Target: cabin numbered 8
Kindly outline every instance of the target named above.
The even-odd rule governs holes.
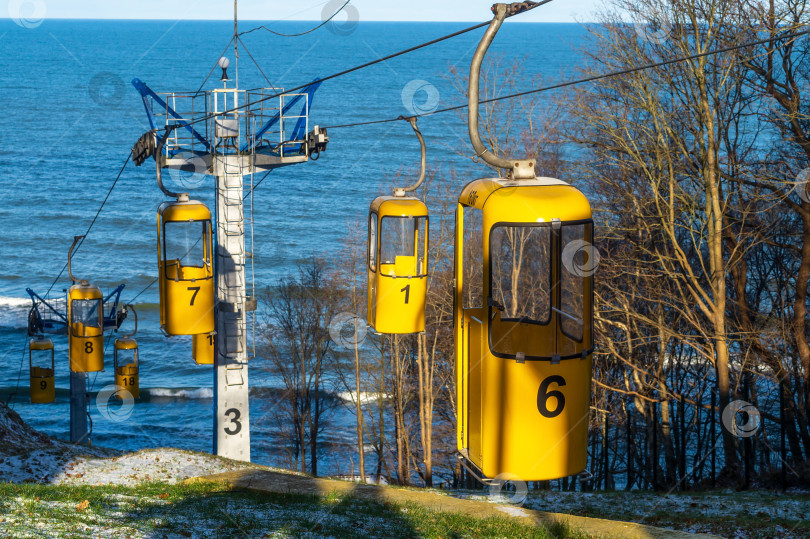
[[[76,236],[68,254],[68,273],[71,280],[74,284],[68,289],[67,316],[69,328],[69,357],[70,371],[78,373],[97,372],[104,370],[104,351],[103,340],[104,326],[103,295],[99,287],[91,284],[86,280],[78,280],[72,273],[72,254],[79,241],[83,240],[84,236]]]

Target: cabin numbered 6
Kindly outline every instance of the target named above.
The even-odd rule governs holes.
[[[527,480],[545,480],[577,474],[586,467],[588,418],[592,364],[593,278],[582,259],[594,235],[589,203],[579,190],[559,180],[543,178],[520,181],[481,179],[468,184],[460,196],[456,216],[456,366],[459,409],[458,450],[489,478],[506,472]],[[477,212],[479,227],[465,238],[465,213]]]

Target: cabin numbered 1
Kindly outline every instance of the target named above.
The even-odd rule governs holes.
[[[369,286],[368,303],[369,323],[377,332],[385,334],[405,334],[422,332],[425,328],[425,306],[427,287],[427,267],[426,256],[428,236],[428,210],[424,203],[414,197],[379,197],[371,204],[369,218],[369,242],[368,265]]]

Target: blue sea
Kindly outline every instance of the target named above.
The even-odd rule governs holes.
[[[69,432],[67,338],[56,337],[57,403],[31,406],[27,393],[26,317],[31,304],[24,289],[45,293],[65,263],[72,238],[85,232],[135,141],[149,128],[140,97],[129,82],[137,76],[157,92],[198,90],[234,31],[232,22],[47,20],[29,29],[0,19],[0,88],[2,127],[0,152],[0,399],[19,390],[11,403],[26,421],[47,434],[66,439]],[[419,158],[417,141],[406,122],[331,130],[329,147],[319,160],[274,171],[255,192],[255,267],[257,288],[265,288],[312,256],[335,259],[353,224],[364,221],[371,199],[389,189],[397,172],[414,173]],[[138,296],[142,399],[125,423],[105,418],[92,404],[92,444],[125,450],[169,446],[201,451],[212,451],[212,369],[193,363],[189,337],[165,338],[159,330],[156,286]],[[335,125],[408,115],[423,109],[457,105],[465,99],[450,82],[453,67],[465,74],[482,29],[322,84],[312,103],[310,124]],[[74,273],[108,290],[124,282],[123,300],[130,301],[156,277],[155,213],[164,196],[157,188],[153,161],[138,169],[129,163],[87,239],[74,259]],[[272,85],[290,88],[467,27],[470,23],[361,23],[349,34],[322,29],[302,37],[278,37],[261,30],[242,37]],[[507,22],[498,36],[489,54],[520,61],[526,77],[515,82],[518,90],[576,77],[575,66],[582,64],[587,29],[573,24],[527,24]],[[471,179],[486,172],[472,161],[465,120],[454,112],[420,119],[427,144],[429,165],[437,171],[435,182],[449,181],[449,168]],[[261,464],[280,464],[278,430],[263,411],[280,385],[257,358],[251,365],[252,459]],[[353,413],[348,405],[335,418],[327,437],[336,443],[353,443]],[[239,59],[240,88],[269,85],[243,49]],[[93,394],[113,382],[112,355],[108,349],[105,371],[89,376]],[[193,198],[212,203],[213,178],[194,180]],[[314,23],[265,23],[284,34],[306,30]],[[65,273],[52,289],[51,297],[59,300],[70,283]],[[320,472],[339,472],[338,458],[325,456]],[[413,80],[421,90],[403,104],[403,91]],[[216,70],[204,88],[217,88],[220,70]],[[240,31],[264,24],[245,20]],[[228,48],[232,73],[234,68],[233,49]]]

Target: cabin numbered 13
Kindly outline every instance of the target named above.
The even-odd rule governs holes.
[[[192,357],[198,365],[213,365],[215,356],[214,343],[215,342],[214,333],[208,334],[197,334],[193,336],[192,343]]]
[[[165,202],[159,207],[157,216],[160,311],[160,325],[168,335],[194,335],[213,332],[215,324],[214,313],[214,284],[213,277],[211,212],[203,203],[188,199],[188,195],[181,194],[176,201]]]

